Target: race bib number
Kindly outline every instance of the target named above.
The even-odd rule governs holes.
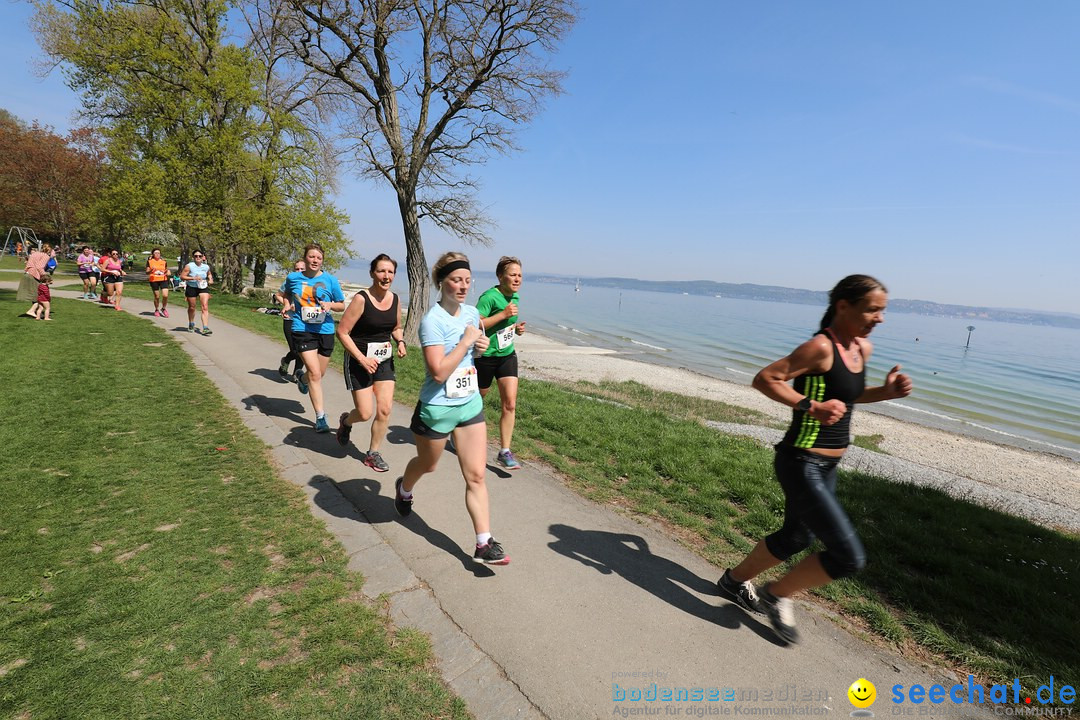
[[[499,350],[503,350],[509,347],[513,344],[515,332],[515,325],[511,325],[496,332],[496,342]]]
[[[448,398],[455,399],[467,397],[476,392],[478,389],[476,370],[473,366],[466,367],[457,369],[444,384],[445,389],[445,393]]]
[[[208,289],[208,280],[204,278],[200,278],[197,282],[197,287],[200,289]]]
[[[376,360],[381,363],[390,358],[392,353],[392,347],[390,342],[385,342],[381,343],[368,343],[367,347],[366,356]]]
[[[321,306],[303,306],[300,308],[301,314],[301,318],[304,323],[313,324],[320,324],[324,322],[326,318],[326,313]]]

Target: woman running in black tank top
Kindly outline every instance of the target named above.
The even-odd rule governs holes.
[[[385,472],[390,469],[378,450],[386,435],[395,387],[394,354],[403,359],[407,353],[404,342],[399,297],[390,290],[398,264],[386,254],[380,254],[370,264],[370,274],[373,281],[370,288],[355,294],[337,327],[337,336],[345,350],[344,361],[345,382],[354,399],[354,410],[341,414],[336,438],[342,446],[348,445],[353,423],[365,422],[374,416],[369,447],[363,458],[363,463],[377,472]]]
[[[858,572],[865,564],[865,550],[836,495],[837,466],[850,440],[850,421],[854,404],[887,400],[908,396],[913,386],[909,377],[900,373],[899,364],[890,370],[883,385],[865,388],[865,365],[873,349],[866,337],[882,321],[888,294],[883,284],[866,275],[850,275],[834,286],[819,332],[788,355],[759,371],[752,385],[770,398],[793,408],[793,418],[784,439],[776,447],[774,468],[785,495],[785,516],[782,528],[760,541],[742,562],[726,571],[717,584],[721,595],[749,610],[767,613],[778,637],[786,643],[797,643],[792,594]],[[763,586],[760,591],[751,582],[755,577],[809,547],[815,536],[822,541],[827,550],[807,556],[779,580]]]

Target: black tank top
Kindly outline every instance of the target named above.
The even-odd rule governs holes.
[[[392,302],[389,308],[385,310],[380,310],[376,308],[372,299],[365,289],[358,292],[365,297],[365,304],[363,312],[351,330],[350,335],[356,344],[361,353],[366,353],[368,343],[379,343],[391,341],[391,332],[396,327],[398,320],[398,314],[399,296],[394,292]]]
[[[808,374],[793,379],[793,387],[807,397],[818,402],[839,399],[845,403],[847,410],[838,422],[827,426],[800,410],[794,410],[791,424],[782,441],[784,445],[804,449],[819,448],[842,449],[850,445],[850,423],[855,400],[863,393],[865,386],[865,362],[863,369],[857,373],[850,371],[842,358],[838,345],[826,336],[833,348],[833,363],[829,371],[821,374]]]

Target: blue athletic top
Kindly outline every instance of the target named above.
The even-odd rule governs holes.
[[[475,306],[462,304],[457,316],[450,315],[442,306],[435,304],[421,320],[419,331],[420,345],[424,347],[435,345],[443,346],[444,356],[450,354],[461,340],[467,325],[480,326],[480,315]],[[470,401],[471,397],[448,398],[445,391],[445,384],[437,382],[426,372],[425,377],[420,393],[420,400],[423,404],[453,406],[462,405]],[[471,350],[465,354],[456,369],[475,366]]]
[[[857,373],[850,371],[842,358],[838,345],[830,340],[833,350],[833,363],[829,371],[821,374],[806,374],[793,379],[793,387],[807,397],[818,402],[839,399],[845,403],[847,410],[839,422],[826,426],[809,414],[797,409],[793,411],[792,421],[781,444],[804,449],[819,448],[842,449],[850,445],[850,423],[855,400],[862,395],[865,388],[865,366]]]
[[[320,312],[321,302],[344,302],[344,297],[339,281],[332,275],[322,272],[314,277],[307,277],[303,272],[294,271],[287,276],[281,287],[281,293],[290,297],[290,301],[293,306],[292,317],[292,332],[304,332],[318,334],[332,334],[336,331],[332,314]]]

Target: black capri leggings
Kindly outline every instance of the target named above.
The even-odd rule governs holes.
[[[783,527],[765,538],[767,548],[774,557],[784,560],[809,547],[815,536],[822,541],[827,549],[819,556],[823,567],[832,580],[852,575],[866,566],[865,550],[849,518],[836,497],[837,467],[840,458],[828,458],[784,445],[777,445],[775,449],[774,468],[785,495],[785,517]]]

